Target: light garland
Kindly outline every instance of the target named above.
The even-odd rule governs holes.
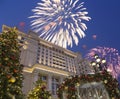
[[[77,76],[79,75],[74,76],[70,76],[70,77],[65,79],[64,82],[65,83],[62,83],[59,87],[57,91],[58,97],[61,99],[63,99],[63,94],[64,92],[67,93],[67,99],[77,99],[77,96],[75,95],[77,90],[76,87],[77,86],[81,86],[87,83],[97,82],[98,83],[102,81],[102,83],[105,87],[109,95],[110,99],[119,99],[120,97],[120,91],[118,87],[119,85],[116,79],[111,76],[105,69],[104,71],[103,71],[99,73],[93,74],[95,75],[91,74],[83,75]]]

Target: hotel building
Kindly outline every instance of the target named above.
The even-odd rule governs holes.
[[[47,89],[52,92],[53,98],[51,99],[57,99],[56,92],[56,90],[58,86],[58,84],[62,83],[62,82],[67,76],[79,74],[85,74],[91,72],[91,68],[89,68],[89,62],[85,61],[82,57],[80,53],[76,53],[58,46],[39,38],[37,34],[31,31],[30,30],[27,34],[22,32],[18,30],[18,39],[21,46],[20,51],[21,49],[20,63],[24,65],[23,73],[24,77],[23,86],[23,91],[26,95],[34,86],[33,82],[37,81],[40,75],[42,79],[46,84],[47,85]],[[3,27],[3,31],[8,29],[10,28],[4,25]]]

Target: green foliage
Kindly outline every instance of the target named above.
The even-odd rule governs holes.
[[[33,88],[34,89],[30,91],[28,95],[27,99],[50,99],[51,97],[51,96],[50,92],[46,90],[46,86],[45,85],[40,78],[37,82],[36,80],[35,87]]]
[[[23,66],[20,65],[19,61],[20,56],[19,45],[17,39],[18,36],[16,32],[15,28],[12,28],[7,31],[3,31],[2,35],[1,33],[0,36],[0,99],[12,99],[14,97],[18,99],[23,99],[22,88],[23,75],[22,74]]]

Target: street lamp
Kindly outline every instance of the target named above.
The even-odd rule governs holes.
[[[93,57],[93,60],[91,61],[91,65],[94,69],[95,74],[96,73],[99,73],[104,70],[107,70],[106,63],[106,62],[105,58],[101,57],[97,54],[96,53]],[[106,91],[103,87],[102,83],[101,82],[97,83],[99,82],[95,82],[94,85],[98,87],[91,86],[93,90],[95,90],[94,94],[95,92],[94,97],[99,97],[96,99],[101,99],[104,95],[105,93],[106,99],[110,99],[108,97],[108,95]],[[99,86],[100,89],[98,89]],[[102,91],[101,89],[102,86]],[[103,92],[104,90],[104,94]],[[100,93],[100,94],[99,95],[99,93]]]
[[[107,69],[106,64],[106,62],[105,58],[101,58],[98,54],[95,54],[94,57],[93,61],[91,62],[91,66],[94,68],[95,72],[99,72],[103,70],[106,70]]]

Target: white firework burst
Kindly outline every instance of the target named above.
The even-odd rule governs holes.
[[[73,40],[77,46],[79,41],[79,40],[77,35],[81,36],[79,37],[81,38],[85,37],[85,33],[84,32],[87,28],[86,24],[81,21],[88,21],[91,19],[88,15],[87,17],[88,11],[87,13],[86,8],[83,7],[84,2],[80,3],[79,4],[79,0],[41,0],[41,1],[35,9],[31,10],[35,13],[33,14],[35,15],[28,17],[33,19],[31,22],[32,29],[36,32],[41,34],[39,36],[46,40],[51,42],[57,45],[61,46],[65,48],[67,48],[67,46],[73,46]]]

